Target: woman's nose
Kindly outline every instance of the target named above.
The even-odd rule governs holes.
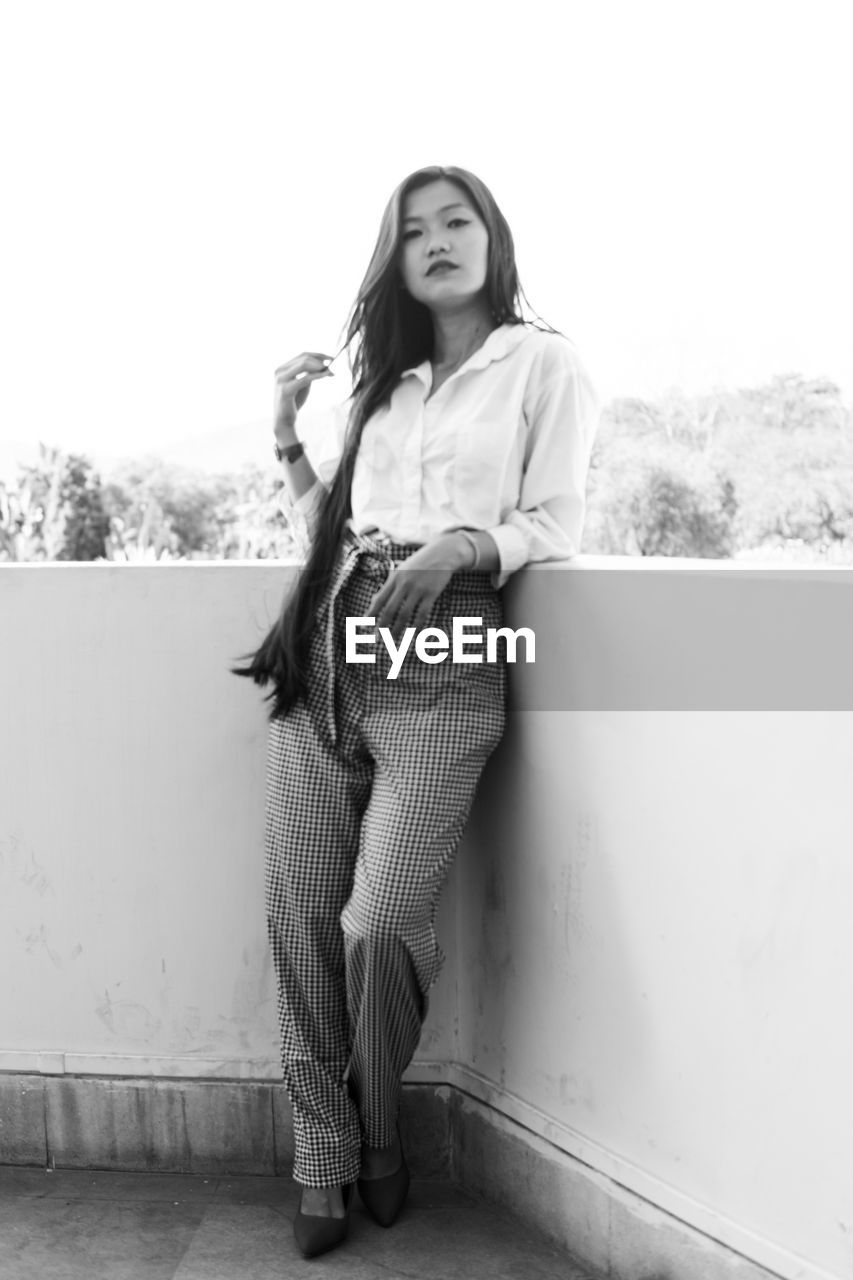
[[[428,256],[433,256],[437,253],[442,252],[449,252],[449,247],[448,238],[443,230],[428,234],[427,239],[427,250]]]

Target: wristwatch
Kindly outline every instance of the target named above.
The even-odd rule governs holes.
[[[301,441],[284,449],[280,448],[279,444],[275,440],[274,445],[275,458],[280,462],[285,460],[289,464],[294,463],[304,452],[304,445]]]

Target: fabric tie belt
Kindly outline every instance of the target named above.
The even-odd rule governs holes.
[[[331,742],[337,744],[337,727],[335,711],[336,673],[335,647],[337,630],[337,600],[357,568],[375,578],[378,586],[384,583],[395,563],[391,550],[408,554],[419,548],[417,544],[397,544],[386,534],[379,530],[362,533],[355,531],[349,524],[345,531],[342,553],[337,561],[325,602],[326,614],[324,634],[324,650],[327,674],[325,705],[325,716]]]

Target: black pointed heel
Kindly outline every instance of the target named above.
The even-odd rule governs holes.
[[[318,1256],[336,1247],[346,1239],[349,1227],[349,1210],[353,1187],[351,1182],[342,1188],[343,1199],[346,1212],[343,1218],[337,1218],[303,1214],[300,1207],[293,1222],[294,1238],[304,1257],[308,1258]]]
[[[387,1228],[394,1224],[407,1198],[410,1184],[410,1174],[402,1148],[401,1139],[401,1165],[394,1173],[375,1179],[358,1179],[357,1184],[360,1197],[365,1207],[378,1224]]]

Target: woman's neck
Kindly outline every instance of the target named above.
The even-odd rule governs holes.
[[[449,314],[433,314],[434,340],[432,363],[438,371],[451,371],[460,366],[479,348],[496,326],[491,314],[486,307],[471,311]]]

